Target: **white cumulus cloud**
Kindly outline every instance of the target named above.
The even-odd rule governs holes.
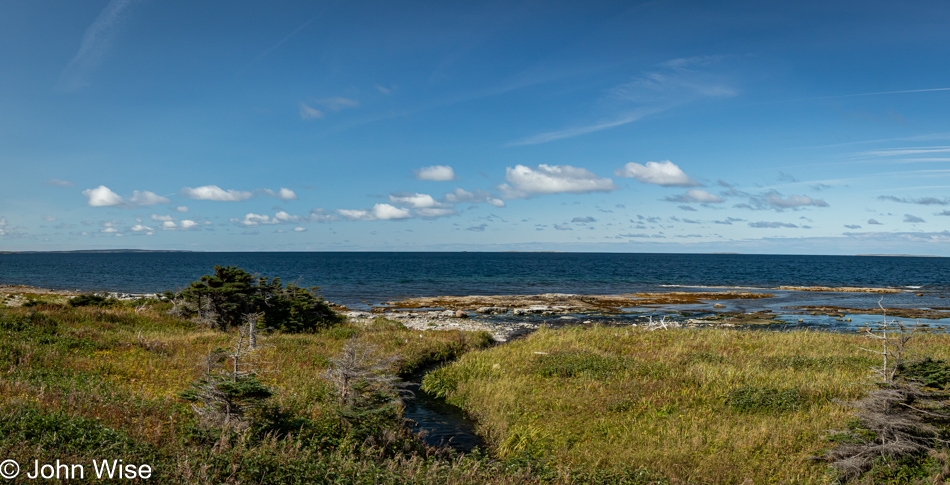
[[[199,200],[226,201],[243,201],[251,198],[253,194],[247,191],[225,190],[215,185],[207,185],[195,188],[187,187],[181,189],[181,194],[187,198]]]
[[[398,208],[388,204],[375,204],[372,212],[375,217],[380,220],[397,219],[401,219],[410,217],[411,213],[408,209]]]
[[[145,205],[166,204],[172,202],[167,198],[149,191],[142,191],[134,190],[130,202],[137,205]]]
[[[467,191],[457,187],[453,192],[445,194],[442,200],[449,203],[487,203],[497,207],[505,207],[505,202],[493,194],[489,192],[479,190],[471,191]]]
[[[395,207],[389,204],[375,204],[371,210],[350,210],[342,209],[337,211],[345,218],[351,220],[379,220],[402,219],[408,218],[412,215],[409,209]]]
[[[390,194],[389,197],[390,202],[394,204],[416,208],[428,208],[439,207],[440,205],[431,195],[419,193],[400,193],[398,194]]]
[[[121,207],[130,208],[134,205],[142,206],[169,203],[172,202],[167,198],[150,191],[144,191],[134,190],[132,196],[127,200],[116,193],[104,185],[101,185],[94,189],[83,190],[82,195],[87,197],[89,206],[106,207]]]
[[[653,184],[662,186],[681,187],[689,187],[700,186],[700,184],[688,176],[675,164],[668,160],[658,162],[649,161],[644,165],[632,162],[626,164],[623,169],[619,169],[615,172],[615,176],[634,178],[642,183]]]
[[[248,213],[241,219],[231,217],[230,221],[236,223],[249,227],[261,225],[286,224],[291,223],[314,222],[331,222],[337,220],[335,216],[330,214],[326,214],[322,209],[314,209],[306,216],[293,215],[283,211],[279,211],[273,216],[252,213]]]
[[[434,166],[423,167],[415,171],[415,177],[420,180],[439,181],[450,181],[455,179],[455,174],[452,166],[436,165]]]
[[[514,168],[506,167],[506,183],[497,187],[509,198],[517,198],[535,194],[573,193],[578,194],[594,192],[610,192],[618,188],[609,178],[601,178],[586,169],[565,165],[553,165],[541,164],[534,168],[518,164]]]
[[[263,191],[266,195],[280,199],[285,201],[292,200],[298,200],[298,197],[296,193],[290,189],[284,188],[280,188],[277,192],[270,189],[264,189]]]
[[[192,220],[190,220],[184,219],[186,220],[181,220],[180,223],[181,228],[185,230],[198,227],[199,225],[198,223]]]
[[[83,190],[82,195],[88,198],[88,206],[101,207],[110,207],[126,205],[126,202],[117,194],[104,185],[101,185],[94,189]]]

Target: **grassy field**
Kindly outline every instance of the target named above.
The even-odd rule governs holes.
[[[478,468],[459,462],[430,460],[423,449],[394,453],[353,442],[340,418],[331,386],[318,376],[349,338],[358,338],[380,347],[385,355],[401,355],[394,372],[410,372],[428,362],[439,361],[490,341],[489,335],[452,332],[412,332],[386,321],[364,327],[344,325],[314,334],[277,334],[265,337],[261,358],[262,380],[275,394],[253,419],[254,430],[229,440],[200,426],[188,404],[177,396],[203,373],[205,356],[213,349],[230,346],[235,334],[198,328],[193,323],[165,315],[166,305],[154,305],[137,311],[131,306],[73,308],[56,304],[0,310],[0,457],[24,464],[39,462],[89,463],[102,458],[124,459],[125,463],[150,464],[155,472],[152,481],[159,483],[256,483],[375,482],[391,477],[442,482],[450,475],[478,474]],[[288,439],[281,431],[299,435]],[[395,436],[394,441],[413,437]]]
[[[167,315],[168,303],[74,307],[41,295],[25,308],[0,308],[0,460],[15,459],[26,470],[34,461],[90,464],[100,459],[121,459],[127,464],[150,464],[153,483],[743,483],[819,483],[831,480],[826,463],[808,459],[830,446],[829,430],[846,428],[853,413],[835,400],[851,400],[864,394],[872,355],[857,349],[868,342],[854,335],[800,332],[784,333],[725,330],[648,331],[599,327],[539,331],[522,340],[492,348],[488,334],[439,331],[414,332],[383,318],[364,326],[346,323],[313,333],[269,333],[259,356],[260,379],[274,394],[248,417],[249,429],[240,433],[205,427],[181,394],[205,373],[209,352],[233,345],[237,333],[210,329]],[[494,447],[483,454],[460,456],[422,446],[395,415],[359,427],[348,420],[331,384],[321,377],[333,357],[354,340],[377,346],[382,356],[398,356],[391,371],[405,376],[428,364],[458,357],[457,361],[429,374],[425,387],[462,406],[475,417]],[[950,337],[920,334],[911,347],[919,353],[950,360]]]
[[[831,446],[830,430],[845,430],[854,412],[842,403],[862,396],[868,388],[870,366],[880,363],[858,347],[871,344],[862,336],[813,332],[773,332],[707,329],[684,329],[653,332],[602,327],[553,330],[544,329],[508,345],[467,353],[456,362],[428,375],[423,383],[424,390],[445,396],[474,416],[501,456],[528,455],[549,462],[593,465],[605,468],[635,463],[677,481],[703,483],[827,483],[833,479],[826,462],[812,459]],[[911,342],[912,351],[944,360],[950,358],[950,335],[920,334]],[[886,483],[910,483],[899,480]]]

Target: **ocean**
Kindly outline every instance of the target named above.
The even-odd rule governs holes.
[[[182,288],[213,270],[214,265],[235,265],[257,275],[275,277],[304,286],[316,286],[326,300],[356,308],[407,297],[447,295],[568,293],[583,294],[611,294],[709,288],[772,288],[783,285],[881,287],[913,290],[909,293],[884,296],[890,306],[950,306],[950,258],[863,256],[599,253],[363,252],[156,252],[148,253],[44,253],[0,254],[0,284],[21,284],[53,289],[150,293]],[[774,305],[820,304],[831,296],[804,291],[775,299]],[[834,294],[837,304],[875,306],[880,295]]]

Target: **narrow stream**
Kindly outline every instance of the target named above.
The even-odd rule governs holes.
[[[429,367],[413,375],[407,382],[407,389],[413,392],[413,396],[404,401],[404,417],[418,423],[413,427],[414,431],[427,431],[424,441],[429,446],[447,446],[457,451],[465,453],[470,452],[476,447],[485,448],[485,443],[476,433],[474,422],[467,418],[464,413],[459,407],[446,403],[444,399],[433,397],[420,390],[421,382],[425,374],[437,367]]]

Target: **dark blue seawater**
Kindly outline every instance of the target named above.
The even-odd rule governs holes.
[[[303,286],[320,286],[320,293],[329,301],[355,307],[404,297],[441,295],[569,293],[588,294],[612,294],[669,289],[673,287],[752,287],[765,288],[787,285],[807,286],[918,287],[929,296],[946,296],[950,287],[950,258],[837,256],[682,254],[524,253],[255,252],[241,253],[196,252],[192,253],[66,253],[0,254],[0,284],[23,284],[45,288],[93,291],[101,290],[144,293],[178,289],[212,271],[214,265],[236,265],[259,275],[280,277],[284,282],[296,281]]]

